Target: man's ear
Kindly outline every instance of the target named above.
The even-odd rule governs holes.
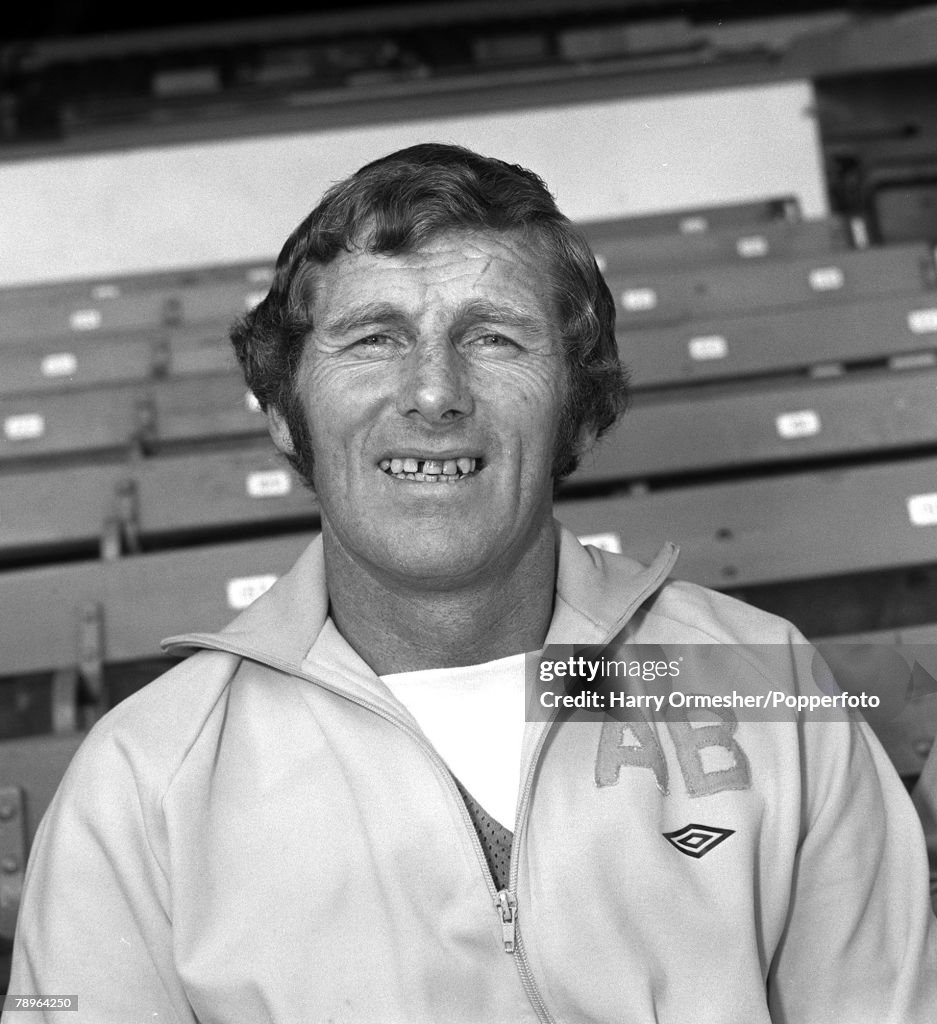
[[[295,447],[285,418],[279,410],[275,409],[273,405],[269,405],[266,412],[268,430],[273,441],[278,450],[285,455],[295,455]]]

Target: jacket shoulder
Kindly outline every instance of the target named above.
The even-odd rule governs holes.
[[[94,771],[108,764],[114,767],[115,758],[130,767],[132,774],[167,784],[211,719],[222,712],[228,689],[241,661],[237,655],[216,651],[198,651],[174,666],[108,711],[91,729],[76,753],[71,771]]]

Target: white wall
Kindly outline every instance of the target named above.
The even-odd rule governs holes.
[[[530,167],[544,178],[568,216],[583,220],[788,194],[799,196],[806,217],[827,213],[822,157],[810,83],[782,84],[415,121],[0,164],[0,285],[150,271],[271,257],[328,185],[366,162],[402,146],[421,141],[452,141]]]

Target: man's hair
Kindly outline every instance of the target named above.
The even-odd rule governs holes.
[[[440,233],[458,230],[520,234],[526,244],[538,249],[549,274],[568,375],[564,405],[558,426],[552,467],[556,483],[576,470],[585,440],[603,435],[623,413],[627,402],[627,374],[620,362],[615,335],[615,305],[586,240],[558,208],[542,180],[529,170],[452,145],[427,143],[409,147],[367,164],[350,177],[334,185],[286,241],[280,252],[268,296],[232,327],[232,343],[248,384],[265,412],[270,405],[285,418],[293,444],[292,465],[311,487],[314,461],[309,430],[295,383],[305,341],[313,329],[315,271],[345,252],[357,250],[388,256],[414,251]]]

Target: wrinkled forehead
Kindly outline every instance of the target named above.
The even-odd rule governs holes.
[[[307,261],[298,277],[298,296],[312,319],[328,305],[351,302],[360,293],[375,294],[385,288],[390,292],[404,284],[417,282],[440,293],[467,288],[481,295],[513,296],[517,303],[536,305],[554,326],[560,320],[553,260],[541,233],[531,229],[494,230],[486,228],[440,229],[397,246],[382,246],[372,226],[340,249],[327,261]]]

